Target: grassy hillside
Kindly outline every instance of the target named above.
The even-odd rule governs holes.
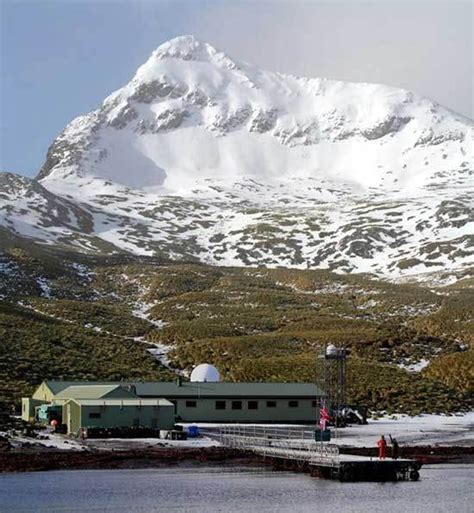
[[[431,290],[414,284],[400,285],[378,281],[362,275],[337,275],[327,271],[245,268],[218,268],[195,264],[180,264],[123,255],[104,258],[63,253],[32,245],[23,247],[11,240],[4,254],[0,256],[0,290],[4,303],[0,313],[0,375],[3,400],[12,401],[28,391],[43,378],[92,379],[150,379],[169,378],[171,373],[148,354],[144,342],[170,345],[171,367],[188,370],[204,361],[215,364],[225,379],[240,381],[310,381],[322,384],[322,361],[318,356],[328,343],[347,346],[350,352],[348,400],[368,405],[375,410],[417,412],[454,411],[468,407],[472,386],[472,357],[474,300],[471,287],[464,279],[459,285]],[[424,363],[430,363],[420,372],[407,371]]]
[[[31,394],[35,386],[45,379],[84,380],[119,380],[123,379],[146,380],[168,379],[172,377],[170,372],[159,365],[155,359],[139,344],[130,339],[120,338],[86,329],[79,326],[41,315],[26,308],[4,303],[0,307],[0,403],[17,404],[21,397]]]

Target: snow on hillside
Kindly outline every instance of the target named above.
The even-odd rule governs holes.
[[[125,251],[145,255],[160,254],[176,259],[197,260],[219,265],[253,265],[328,268],[343,272],[370,272],[384,276],[399,277],[466,268],[473,264],[473,159],[472,122],[424,98],[407,91],[381,85],[300,78],[260,70],[248,64],[236,62],[212,47],[188,35],[170,41],[156,49],[127,85],[110,95],[97,110],[73,120],[52,144],[36,183],[10,174],[0,175],[0,224],[13,233],[52,244],[71,245],[85,251]]]

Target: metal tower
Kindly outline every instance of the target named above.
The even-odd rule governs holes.
[[[337,419],[340,412],[346,403],[346,364],[347,352],[346,348],[337,348],[333,345],[328,345],[324,355],[325,367],[325,391],[327,395],[327,406],[333,418]]]

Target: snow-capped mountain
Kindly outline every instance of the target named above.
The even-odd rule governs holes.
[[[260,70],[248,64],[236,62],[207,44],[185,35],[159,46],[128,84],[109,96],[97,110],[73,120],[51,146],[36,182],[10,174],[0,175],[0,224],[16,234],[49,243],[69,245],[83,250],[124,251],[199,260],[222,265],[248,265],[326,267],[344,272],[370,272],[390,276],[459,268],[473,264],[473,141],[472,122],[414,93],[381,85],[301,78]]]

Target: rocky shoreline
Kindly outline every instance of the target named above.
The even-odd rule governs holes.
[[[83,450],[79,451],[48,449],[31,447],[7,451],[0,453],[0,472],[25,472],[59,470],[157,468],[180,466],[189,466],[203,464],[216,464],[220,466],[230,464],[254,464],[263,463],[262,459],[252,454],[224,447],[174,448],[146,448],[123,450]],[[403,447],[401,451],[401,458],[414,458],[424,464],[447,463],[474,463],[474,447],[445,447],[420,446],[416,447]],[[350,453],[376,457],[375,448],[341,448],[341,453]]]
[[[208,464],[245,463],[254,463],[258,460],[253,455],[227,448],[217,447],[207,448],[171,448],[97,451],[46,450],[26,449],[0,453],[0,472],[19,472],[90,469],[117,469],[170,467],[179,465],[184,466],[196,465],[204,463]]]

